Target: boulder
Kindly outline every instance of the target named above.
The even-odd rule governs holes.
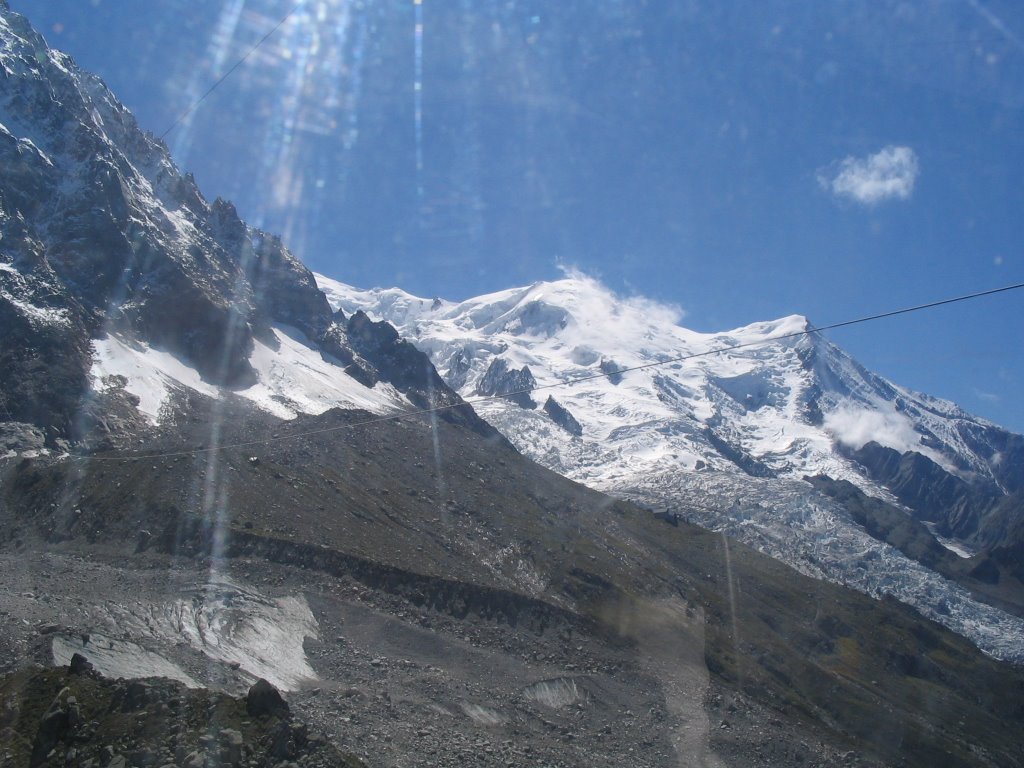
[[[261,678],[249,690],[246,697],[246,708],[249,715],[256,717],[274,716],[287,717],[290,713],[290,708],[277,689],[266,680]]]
[[[90,672],[93,670],[93,666],[83,654],[75,652],[70,660],[69,671],[73,674],[82,674]]]

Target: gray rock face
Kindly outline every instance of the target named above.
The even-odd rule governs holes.
[[[471,370],[471,361],[469,356],[465,350],[458,350],[452,354],[448,364],[448,373],[446,379],[451,387],[456,391],[465,385],[468,375]]]
[[[0,453],[11,451],[17,452],[39,450],[45,447],[45,438],[42,430],[33,425],[15,422],[0,423]]]
[[[510,368],[507,360],[500,357],[493,360],[485,374],[477,385],[477,393],[484,396],[507,396],[507,399],[527,409],[535,409],[537,405],[530,395],[530,391],[536,387],[536,382],[528,366],[518,370]]]
[[[581,436],[584,430],[580,424],[565,407],[558,403],[550,394],[544,405],[543,409],[557,425],[561,427],[571,434],[577,436]]]

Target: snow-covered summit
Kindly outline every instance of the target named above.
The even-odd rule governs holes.
[[[640,297],[620,297],[592,277],[578,276],[499,292],[456,303],[417,297],[396,289],[361,291],[319,275],[316,280],[335,310],[363,312],[390,322],[428,354],[448,383],[470,398],[496,360],[503,360],[509,370],[529,369],[540,395],[551,395],[584,426],[579,438],[559,429],[542,413],[527,413],[507,401],[482,404],[486,416],[527,450],[577,479],[605,488],[623,471],[744,470],[797,478],[822,472],[850,480],[873,492],[878,489],[839,448],[859,449],[870,440],[903,453],[916,450],[950,470],[991,476],[988,458],[967,444],[958,430],[965,421],[981,425],[951,403],[910,392],[867,371],[837,347],[813,332],[806,317],[794,315],[718,333],[702,333],[683,328],[681,309]]]

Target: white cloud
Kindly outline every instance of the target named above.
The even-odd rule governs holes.
[[[823,188],[842,198],[847,198],[866,205],[873,205],[889,199],[910,199],[919,170],[918,156],[910,147],[888,145],[876,153],[863,158],[848,157],[819,172],[818,179]]]
[[[638,295],[633,295],[619,299],[625,306],[634,311],[641,317],[646,319],[650,325],[659,328],[671,325],[678,325],[686,316],[685,310],[678,304],[651,299]]]
[[[976,397],[988,403],[999,403],[1000,399],[999,395],[983,391],[975,388],[974,392]]]
[[[585,281],[590,281],[600,283],[602,276],[599,271],[588,273],[576,264],[562,262],[560,259],[555,261],[555,266],[562,274],[567,279]]]
[[[611,306],[614,313],[624,313],[635,318],[635,321],[661,327],[679,324],[687,314],[680,305],[648,298],[638,294],[625,296],[618,294],[603,283],[600,278],[600,274],[596,277],[584,271],[578,266],[559,262],[555,265],[567,279],[578,281],[586,285],[595,293],[603,297],[604,306]]]
[[[838,442],[856,450],[873,441],[885,447],[891,448],[902,454],[910,451],[919,453],[929,458],[950,473],[959,474],[959,472],[944,455],[922,442],[922,436],[914,429],[913,422],[890,405],[886,406],[880,403],[873,407],[865,407],[850,403],[841,404],[834,410],[825,414],[823,426]]]
[[[923,452],[919,435],[909,420],[894,410],[887,412],[844,405],[825,415],[824,426],[839,442],[853,449],[859,449],[867,443],[872,441],[900,452],[915,451]]]

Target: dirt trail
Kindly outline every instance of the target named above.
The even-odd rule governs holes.
[[[687,768],[725,768],[724,764],[711,750],[709,744],[710,723],[704,705],[710,677],[704,661],[704,617],[702,611],[677,598],[655,601],[638,601],[619,607],[616,618],[619,631],[636,640],[644,670],[660,682],[669,716],[669,739],[676,752],[679,766]]]

